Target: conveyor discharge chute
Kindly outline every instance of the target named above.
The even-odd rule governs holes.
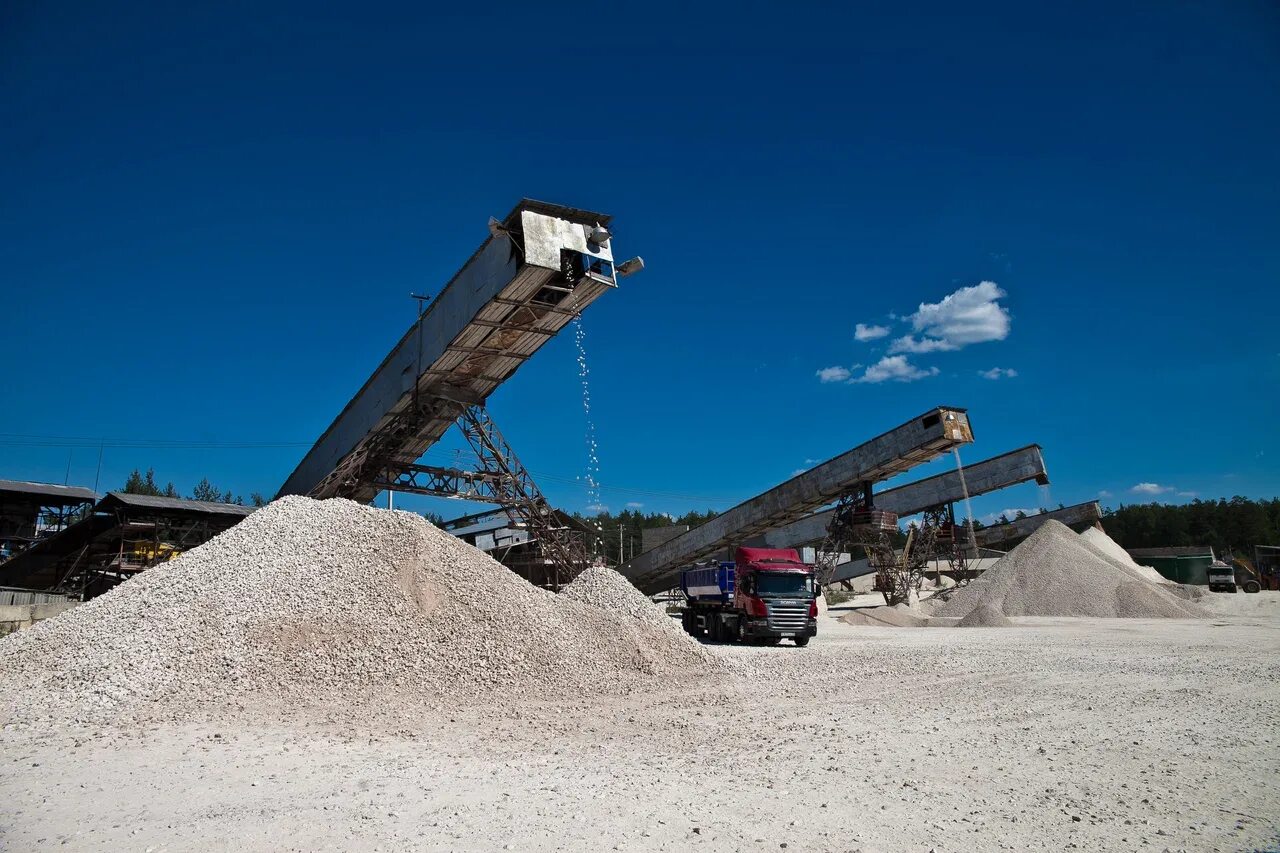
[[[1031,445],[990,459],[964,466],[964,483],[956,470],[949,471],[875,494],[875,507],[905,517],[931,508],[959,502],[966,496],[974,497],[1033,480],[1044,486],[1049,482],[1041,450],[1038,445]],[[773,548],[793,548],[820,543],[825,539],[834,510],[823,510],[766,533],[750,543]]]
[[[975,531],[975,541],[981,547],[997,547],[1029,536],[1050,520],[1055,520],[1070,526],[1082,524],[1096,524],[1101,520],[1102,514],[1100,504],[1095,500],[1017,519],[1005,524],[999,524],[981,528]]]
[[[399,485],[396,477],[413,468],[414,462],[456,422],[464,406],[479,406],[536,351],[600,295],[616,285],[616,276],[641,265],[637,258],[615,274],[609,230],[609,215],[524,199],[503,221],[490,220],[490,236],[444,287],[314,445],[278,492],[322,498],[340,496],[366,502],[382,489]],[[443,479],[473,485],[461,472],[443,472]]]
[[[673,587],[680,568],[731,545],[793,521],[854,491],[863,485],[882,481],[974,440],[965,409],[938,407],[723,513],[712,520],[637,557],[619,568],[621,573],[646,594],[654,594]]]

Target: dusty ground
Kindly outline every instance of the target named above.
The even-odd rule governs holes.
[[[198,723],[123,736],[5,733],[0,798],[0,848],[8,850],[701,850],[1275,850],[1280,837],[1280,593],[1215,598],[1221,617],[1196,621],[1022,620],[1012,629],[901,629],[850,627],[824,616],[821,636],[808,648],[724,648],[744,672],[722,684],[684,685],[622,701],[520,702],[367,720],[358,708],[330,713],[276,708],[239,727]],[[383,697],[350,697],[353,702],[385,709]]]

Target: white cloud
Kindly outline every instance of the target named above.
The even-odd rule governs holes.
[[[997,380],[1002,378],[1014,378],[1018,376],[1018,372],[1014,369],[1010,368],[1005,368],[996,367],[983,371],[979,371],[979,375],[989,380]]]
[[[1017,515],[1020,511],[1027,516],[1032,516],[1038,514],[1039,510],[1035,508],[1007,508],[998,513],[992,513],[982,518],[984,524],[993,524],[998,523],[999,518],[1003,515],[1011,521],[1016,520]]]
[[[1174,491],[1174,487],[1166,486],[1151,482],[1141,482],[1131,487],[1130,491],[1137,494],[1156,495]]]
[[[851,383],[863,383],[874,384],[887,381],[908,382],[926,378],[939,373],[938,367],[923,369],[911,364],[905,355],[883,357],[879,362],[866,368],[862,376],[847,380]]]
[[[826,383],[845,382],[851,377],[851,370],[842,366],[831,366],[816,371],[816,375],[822,383]],[[852,369],[856,369],[860,365],[854,365]]]
[[[807,465],[813,465],[823,460],[812,458],[806,458],[803,462]]]
[[[937,351],[951,351],[961,348],[944,340],[927,338],[917,340],[913,335],[907,335],[894,340],[890,346],[890,352],[899,353],[925,354]]]
[[[1179,491],[1175,494],[1179,497],[1190,498],[1194,498],[1199,494],[1195,491]]]
[[[914,332],[923,336],[919,338],[912,334],[898,338],[890,345],[890,353],[921,353],[958,350],[970,344],[1002,340],[1008,336],[1011,320],[1009,312],[997,301],[1008,294],[993,282],[984,280],[977,285],[960,288],[937,303],[921,303],[917,311],[908,317]]]
[[[855,327],[855,340],[859,342],[865,342],[885,337],[890,334],[890,329],[885,326],[858,323]]]
[[[638,509],[643,507],[645,505],[641,502],[636,502],[627,502],[625,506],[630,509]]]
[[[808,469],[800,468],[798,469],[794,469],[789,476],[794,477],[804,473]]]
[[[1112,497],[1112,492],[1104,489],[1098,492],[1098,496],[1104,498]]]
[[[599,513],[607,512],[609,508],[608,506],[601,503],[586,505],[585,509],[590,512]]]

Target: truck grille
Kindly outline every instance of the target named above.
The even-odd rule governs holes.
[[[806,600],[778,600],[766,602],[768,626],[771,630],[789,632],[793,631],[798,632],[803,630],[807,627],[810,602]]]

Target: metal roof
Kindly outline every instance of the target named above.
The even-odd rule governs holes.
[[[95,511],[102,512],[118,506],[221,515],[231,515],[248,516],[257,508],[218,502],[205,502],[178,498],[132,494],[120,492],[110,492],[95,506]]]
[[[521,211],[530,210],[581,224],[599,224],[607,226],[612,222],[613,217],[609,214],[570,207],[528,198],[523,198],[505,218],[504,222],[508,224],[518,222]]]
[[[1151,558],[1156,557],[1214,557],[1213,551],[1210,546],[1175,546],[1169,547],[1126,549],[1129,555],[1134,558],[1141,557]]]
[[[78,503],[94,501],[99,497],[93,490],[84,487],[26,481],[0,480],[0,492],[33,496],[61,498],[69,503]]]

